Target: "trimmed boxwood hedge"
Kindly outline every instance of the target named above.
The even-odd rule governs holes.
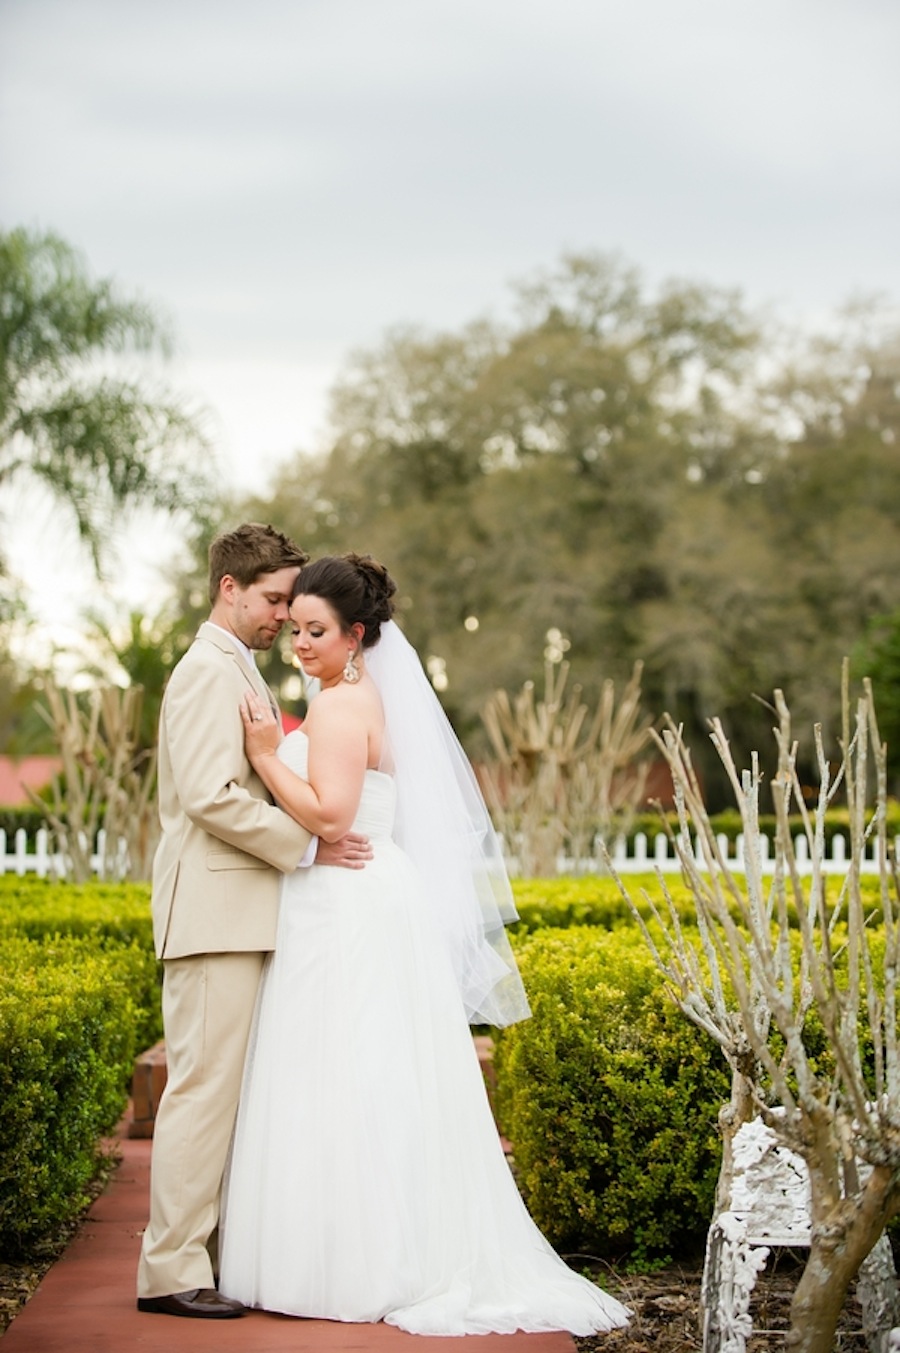
[[[130,963],[130,979],[136,984],[131,992],[139,1012],[138,1036],[141,1048],[150,1046],[162,1036],[160,998],[161,966],[154,958],[149,884],[143,883],[93,883],[78,885],[32,877],[3,876],[0,880],[0,946],[7,936],[18,935],[37,940],[53,940],[61,936],[77,937],[91,941],[99,951],[114,951],[122,947],[133,947],[144,956],[140,964]]]
[[[560,928],[582,925],[596,926],[609,930],[634,923],[631,909],[612,878],[595,875],[546,879],[514,879],[512,885],[519,921],[513,930],[523,933],[547,927]],[[640,888],[645,888],[657,903],[662,899],[656,876],[648,874],[631,876],[626,881],[626,888],[643,915],[649,916],[651,909],[640,896]],[[667,879],[667,885],[683,920],[688,921],[694,914],[694,905],[688,889],[676,876]]]
[[[148,957],[136,944],[99,951],[91,939],[62,936],[45,942],[7,934],[0,941],[0,962],[5,973],[0,1003],[0,1254],[6,1261],[30,1257],[57,1228],[77,1214],[87,1201],[86,1189],[100,1166],[102,1136],[113,1129],[124,1108],[134,1058],[140,1046],[145,1015],[134,995],[146,986]]]
[[[559,1250],[639,1265],[701,1245],[709,1224],[721,1155],[716,1115],[730,1092],[730,1077],[717,1047],[682,1016],[665,994],[657,971],[636,928],[627,926],[612,933],[588,927],[541,931],[517,939],[516,949],[533,1012],[532,1018],[496,1033],[497,1109],[501,1127],[513,1144],[517,1175],[525,1200],[538,1225]]]
[[[588,925],[610,930],[634,924],[631,908],[622,896],[614,880],[609,876],[586,875],[578,877],[513,880],[512,887],[519,920],[511,929],[520,934],[548,927],[559,928]],[[623,880],[629,895],[644,918],[650,918],[652,909],[643,896],[644,890],[663,915],[667,916],[667,904],[658,878],[653,873],[628,876]],[[665,884],[682,924],[695,925],[696,909],[691,892],[678,875],[668,875]],[[880,920],[879,881],[875,875],[864,875],[860,882],[867,914],[873,924]],[[836,899],[843,880],[835,874],[829,882],[830,895]],[[789,903],[789,915],[793,914],[793,903]]]
[[[710,821],[715,833],[726,835],[731,842],[744,830],[739,810],[732,806],[710,816]],[[842,835],[849,843],[849,809],[834,806],[827,811],[824,827],[826,842],[830,843],[835,835]],[[638,814],[631,825],[629,839],[639,831],[652,838],[663,829],[658,811],[650,810]],[[900,836],[900,801],[891,798],[887,805],[887,829],[889,837]],[[762,812],[759,819],[761,831],[774,841],[777,821],[774,813],[769,814]],[[796,836],[803,833],[802,819],[797,814],[790,818],[792,835]],[[668,813],[667,820],[678,831],[677,816],[673,813]]]
[[[105,942],[138,943],[153,950],[149,884],[94,882],[80,885],[28,876],[3,875],[0,879],[0,934],[14,932],[37,938],[58,934],[92,936]]]
[[[94,884],[76,886],[30,878],[4,877],[0,879],[0,965],[4,974],[0,1000],[0,1261],[33,1258],[55,1238],[60,1226],[76,1217],[87,1201],[87,1188],[103,1165],[102,1137],[114,1128],[125,1106],[135,1055],[160,1037],[159,968],[153,951],[147,886]]]
[[[711,1213],[721,1154],[717,1126],[718,1110],[730,1095],[730,1075],[716,1045],[684,1017],[668,996],[638,928],[610,878],[515,881],[514,891],[520,919],[513,941],[533,1010],[532,1019],[495,1033],[496,1102],[501,1128],[512,1142],[520,1185],[534,1217],[556,1247],[642,1267],[649,1261],[683,1253],[703,1241]],[[869,935],[877,972],[884,940],[878,924],[878,880],[861,881],[876,930]],[[695,913],[690,893],[678,879],[666,880],[683,927],[690,929]],[[812,1057],[828,1061],[829,1054],[819,1022],[810,1014],[803,1035]],[[626,884],[637,901],[641,885],[657,900],[662,895],[657,879],[633,876]],[[864,1066],[871,1063],[870,1035],[862,1028]]]

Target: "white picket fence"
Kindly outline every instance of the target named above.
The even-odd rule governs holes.
[[[65,862],[61,855],[52,851],[48,831],[42,828],[30,840],[24,828],[15,833],[12,851],[7,851],[7,834],[0,829],[0,873],[35,874],[41,877],[63,878],[65,873]],[[639,833],[629,842],[622,838],[616,841],[611,852],[614,867],[620,874],[651,873],[678,874],[680,865],[672,845],[664,834],[659,833],[650,841],[644,833]],[[723,859],[734,873],[745,873],[744,838],[739,835],[733,845],[724,834],[717,838]],[[847,844],[842,836],[834,836],[826,861],[828,872],[844,875],[850,867]],[[576,861],[562,857],[557,862],[558,874],[582,874],[604,872],[598,853],[594,858]],[[811,872],[808,844],[805,837],[797,837],[794,842],[798,871],[803,875]],[[861,873],[878,873],[877,843],[866,850],[860,865]],[[770,839],[764,836],[761,840],[761,867],[763,872],[774,872],[774,863]],[[101,830],[91,862],[96,873],[101,871],[104,856],[105,839]],[[517,873],[515,857],[511,857],[509,863],[512,874]],[[694,856],[702,863],[698,845],[693,842]],[[900,852],[900,836],[893,843],[894,850]]]
[[[661,833],[653,837],[652,850],[645,833],[637,833],[630,843],[622,839],[616,841],[610,853],[615,868],[620,874],[653,872],[678,873],[680,866],[675,849],[665,834]],[[723,862],[734,873],[746,873],[744,834],[739,834],[733,844],[725,834],[720,834],[716,839]],[[844,836],[837,835],[832,838],[824,863],[830,873],[845,874],[849,871],[851,862]],[[793,842],[798,873],[803,875],[812,873],[808,842],[806,836],[796,836]],[[864,852],[860,862],[860,873],[877,874],[880,869],[878,844],[874,841]],[[775,864],[771,840],[763,834],[760,839],[760,867],[762,873],[774,873]],[[693,858],[702,865],[704,856],[696,839],[692,844]],[[900,836],[887,848],[897,853],[900,848]]]
[[[19,828],[14,835],[11,851],[7,849],[7,833],[0,828],[0,874],[13,873],[18,875],[35,874],[41,877],[64,879],[66,872],[65,856],[51,848],[51,838],[47,828],[40,828],[31,839],[25,829]],[[106,834],[102,828],[98,833],[91,858],[92,870],[98,874],[102,873],[105,856]],[[126,848],[124,840],[119,843],[119,855],[123,868],[126,861]]]
[[[651,838],[640,832],[631,839],[619,838],[612,845],[610,853],[614,868],[620,875],[652,873],[679,874],[681,866],[675,847],[666,835],[661,832]],[[723,833],[716,837],[722,861],[730,871],[736,874],[746,873],[744,836],[740,833],[733,842]],[[608,872],[601,858],[598,840],[595,856],[579,861],[562,855],[557,860],[557,874],[562,875],[581,875]],[[841,836],[834,836],[824,862],[826,870],[831,874],[844,875],[849,871],[851,864],[846,840]],[[804,835],[793,838],[798,874],[809,875],[812,871],[808,843]],[[760,867],[763,874],[774,874],[775,862],[771,839],[763,835],[760,839]],[[877,874],[880,868],[877,847],[875,843],[866,849],[860,863],[860,873]],[[694,859],[705,873],[705,861],[698,839],[690,843]],[[519,872],[516,855],[511,852],[506,859],[511,873],[515,877]],[[887,847],[900,858],[900,835]]]

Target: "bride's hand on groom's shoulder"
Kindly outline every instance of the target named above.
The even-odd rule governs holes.
[[[239,708],[244,728],[245,750],[248,758],[252,763],[255,759],[274,754],[282,738],[282,729],[268,703],[253,694],[246,694],[242,700]]]

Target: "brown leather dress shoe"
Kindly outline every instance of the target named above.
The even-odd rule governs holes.
[[[160,1313],[191,1318],[226,1319],[242,1317],[247,1311],[241,1303],[223,1296],[216,1289],[208,1288],[187,1291],[163,1296],[137,1299],[138,1311]]]

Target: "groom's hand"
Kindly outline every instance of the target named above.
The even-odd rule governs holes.
[[[359,834],[350,832],[336,842],[328,843],[320,838],[315,859],[315,864],[338,866],[353,869],[362,869],[373,857],[373,851],[368,838]]]

